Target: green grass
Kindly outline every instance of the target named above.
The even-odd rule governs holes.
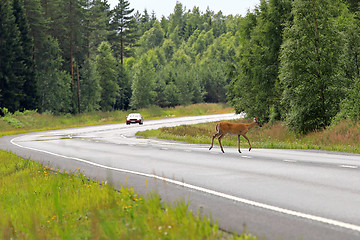
[[[290,149],[310,149],[360,153],[360,123],[344,120],[324,130],[310,133],[306,135],[298,135],[289,131],[283,122],[278,122],[274,124],[265,124],[262,128],[256,127],[250,130],[247,135],[251,142],[252,148],[267,148]],[[138,136],[149,138],[153,137],[163,139],[181,141],[200,144],[211,144],[211,137],[215,132],[215,127],[216,123],[203,123],[205,124],[187,125],[170,128],[163,128],[156,130],[151,130],[137,133]],[[222,140],[223,146],[237,146],[237,137],[232,135],[227,135]],[[241,149],[250,147],[245,139],[241,136]],[[240,122],[249,122],[249,120],[240,120]],[[218,144],[217,139],[213,143]]]
[[[162,202],[158,194],[154,193],[148,196],[140,196],[130,187],[123,183],[121,190],[117,192],[108,184],[96,182],[86,177],[81,169],[75,169],[70,173],[62,172],[57,169],[50,169],[28,159],[25,160],[9,152],[0,151],[0,239],[150,239],[258,239],[248,234],[235,235],[222,232],[217,225],[209,218],[189,211],[186,202],[180,201],[171,204]],[[82,114],[74,117],[68,116],[55,116],[44,114],[33,113],[9,115],[9,118],[17,120],[1,119],[0,124],[1,134],[18,133],[32,131],[118,122],[123,122],[127,113],[119,112],[88,114]],[[230,108],[219,105],[197,105],[172,109],[161,109],[157,108],[140,111],[146,119],[169,116],[178,116],[229,112]]]
[[[256,239],[248,235],[236,236],[222,233],[216,224],[211,224],[210,219],[188,212],[188,206],[182,201],[176,202],[172,205],[161,202],[160,197],[155,193],[146,198],[137,195],[133,189],[124,187],[119,192],[115,192],[111,186],[95,182],[88,179],[79,168],[71,173],[65,174],[56,169],[49,169],[31,161],[22,159],[12,154],[0,150],[0,239],[7,239]]]

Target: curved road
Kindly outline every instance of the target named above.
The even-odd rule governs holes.
[[[14,136],[7,136],[0,138],[0,148],[11,151],[24,158],[30,158],[51,167],[74,172],[78,168],[85,170],[85,174],[100,181],[104,180],[111,181],[115,188],[119,188],[121,184],[132,186],[139,194],[146,194],[157,191],[165,201],[185,200],[193,211],[208,215],[218,222],[222,229],[240,233],[245,230],[255,235],[269,239],[360,239],[360,155],[328,152],[291,150],[253,149],[249,153],[247,143],[242,139],[243,154],[239,154],[236,148],[224,147],[225,154],[221,153],[217,145],[210,152],[208,146],[147,139],[136,138],[135,133],[146,129],[238,118],[242,116],[230,114],[175,118],[146,121],[143,126],[135,125],[116,124],[32,133]]]

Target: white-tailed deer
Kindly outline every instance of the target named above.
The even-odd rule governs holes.
[[[262,126],[259,122],[256,117],[255,117],[253,122],[249,124],[239,123],[220,122],[216,125],[216,129],[217,131],[212,137],[212,142],[210,147],[209,150],[211,150],[213,146],[214,138],[218,137],[218,139],[220,146],[222,152],[224,153],[224,151],[221,142],[222,137],[228,133],[233,134],[238,136],[238,149],[239,153],[241,153],[240,148],[240,136],[242,136],[248,141],[249,145],[250,146],[249,151],[251,150],[251,145],[249,140],[246,134],[252,127],[257,126],[262,127]]]

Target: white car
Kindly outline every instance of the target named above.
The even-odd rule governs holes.
[[[143,118],[140,113],[132,113],[128,115],[126,120],[126,124],[129,125],[132,123],[139,123],[141,126],[143,123]]]

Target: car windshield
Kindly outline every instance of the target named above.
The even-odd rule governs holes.
[[[142,116],[139,114],[129,114],[128,118],[139,118]]]

